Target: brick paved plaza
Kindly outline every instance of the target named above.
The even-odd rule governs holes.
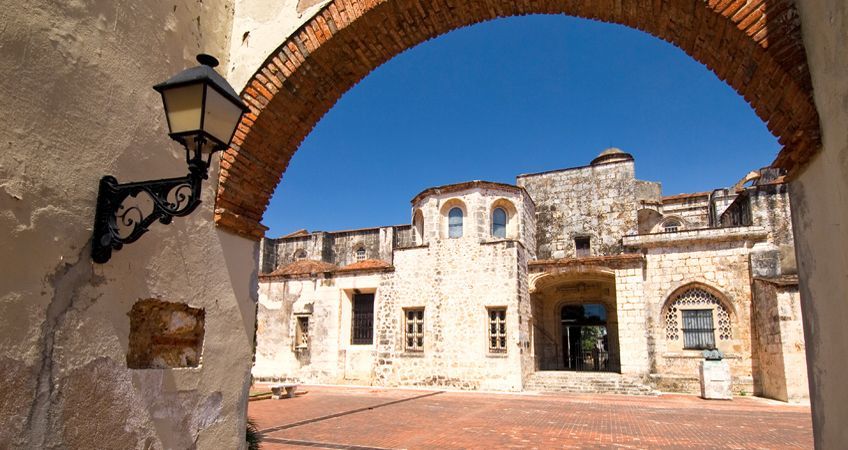
[[[248,414],[257,421],[264,436],[263,448],[600,448],[813,448],[810,408],[751,397],[736,398],[732,401],[706,401],[693,396],[667,394],[657,397],[557,394],[500,394],[314,386],[301,386],[303,394],[291,399],[254,401],[249,403]]]

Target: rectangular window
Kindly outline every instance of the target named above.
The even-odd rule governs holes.
[[[591,256],[590,247],[590,237],[576,237],[574,240],[575,243],[576,257],[587,257]]]
[[[491,308],[488,310],[489,334],[489,353],[506,353],[507,349],[506,344],[507,340],[506,327],[506,308]]]
[[[424,333],[424,308],[416,308],[414,309],[404,309],[405,325],[405,350],[409,352],[419,352],[423,351]]]
[[[352,332],[351,343],[355,345],[371,345],[373,342],[373,328],[374,294],[356,294],[353,296],[352,327]]]
[[[710,309],[702,310],[682,310],[683,325],[682,329],[684,337],[684,349],[694,349],[698,350],[709,349],[714,349],[715,345],[713,321],[713,311]]]
[[[302,349],[308,347],[309,318],[306,316],[298,316],[296,324],[296,333],[295,340],[296,348]]]

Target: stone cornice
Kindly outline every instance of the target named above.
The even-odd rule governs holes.
[[[674,246],[683,244],[709,242],[723,242],[747,240],[764,240],[767,236],[767,231],[764,227],[751,226],[747,227],[713,228],[646,234],[624,236],[623,245],[627,247],[642,248],[669,246]]]

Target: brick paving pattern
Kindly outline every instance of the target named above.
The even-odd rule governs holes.
[[[732,401],[706,401],[693,396],[667,394],[659,397],[557,394],[502,394],[305,386],[300,389],[308,392],[293,399],[250,402],[247,414],[256,420],[265,438],[263,449],[300,448],[596,448],[813,448],[810,407],[792,405],[756,398],[737,398]]]

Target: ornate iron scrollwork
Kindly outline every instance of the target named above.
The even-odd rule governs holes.
[[[112,176],[105,176],[100,180],[92,246],[92,259],[98,263],[105,263],[110,259],[113,250],[119,250],[126,244],[134,242],[147,232],[150,225],[156,221],[169,225],[175,217],[190,215],[200,204],[202,181],[206,178],[210,160],[202,160],[200,152],[196,152],[195,157],[188,160],[189,174],[183,177],[121,184]],[[203,142],[197,142],[198,148],[202,146]]]

